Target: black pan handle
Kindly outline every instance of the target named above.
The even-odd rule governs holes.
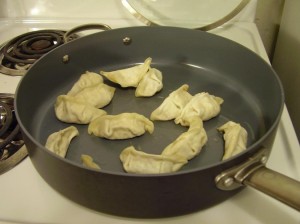
[[[96,24],[86,24],[75,27],[66,32],[63,37],[65,43],[69,42],[71,40],[70,36],[74,34],[83,31],[96,29],[105,30],[111,30],[111,27],[105,24],[98,23]]]
[[[264,149],[248,159],[249,160],[242,164],[229,169],[223,172],[214,179],[218,188],[224,190],[233,190],[243,185],[252,187],[282,202],[299,211],[300,211],[300,182],[282,174],[270,169],[265,166],[268,156],[269,150]]]

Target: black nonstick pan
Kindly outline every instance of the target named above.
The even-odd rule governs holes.
[[[300,186],[298,182],[267,169],[265,165],[272,146],[284,104],[283,89],[277,76],[270,66],[251,51],[229,40],[205,32],[173,27],[133,27],[106,31],[86,36],[70,42],[52,51],[37,62],[28,72],[21,82],[16,93],[16,115],[23,133],[30,157],[35,167],[46,182],[63,195],[78,203],[95,210],[115,215],[135,217],[161,217],[174,216],[193,212],[212,206],[225,200],[240,191],[244,185],[253,186],[295,208],[300,209]],[[116,87],[116,93],[111,103],[104,108],[109,114],[118,114],[122,112],[136,112],[149,117],[151,112],[174,90],[184,84],[190,85],[189,93],[194,94],[205,91],[224,99],[220,115],[203,123],[208,136],[208,141],[199,155],[190,161],[178,172],[169,174],[149,175],[129,174],[124,172],[119,156],[122,150],[131,145],[146,152],[160,154],[164,147],[173,141],[179,135],[187,129],[176,124],[172,121],[164,122],[154,121],[155,129],[152,135],[148,134],[128,140],[105,140],[87,134],[87,125],[75,125],[81,134],[72,141],[65,159],[61,158],[44,148],[45,141],[50,134],[71,125],[58,121],[54,113],[54,103],[58,95],[65,94],[85,71],[99,72],[101,70],[109,71],[132,66],[143,62],[148,56],[153,59],[152,65],[163,73],[164,90],[150,98],[135,98],[134,93],[135,89],[131,88],[124,89],[106,80],[105,82]],[[249,133],[247,150],[225,161],[221,161],[224,148],[223,136],[215,129],[230,120],[240,123]],[[92,170],[81,165],[80,154],[90,154],[101,167],[101,171]]]

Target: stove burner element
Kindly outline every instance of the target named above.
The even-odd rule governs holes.
[[[32,64],[45,54],[64,43],[63,35],[67,32],[59,30],[40,30],[23,34],[14,38],[5,44],[0,49],[0,72],[9,75],[24,75]],[[73,36],[72,38],[77,38],[77,36]]]
[[[16,120],[14,113],[14,108],[13,103],[14,99],[12,94],[0,94],[0,174],[1,174],[12,168],[27,156],[27,152],[20,132],[20,128]]]
[[[31,46],[33,50],[37,50],[36,51],[44,49],[50,47],[52,43],[50,41],[46,40],[38,40],[34,42],[33,42]]]

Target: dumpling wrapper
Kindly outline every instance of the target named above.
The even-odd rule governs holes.
[[[178,117],[174,120],[176,124],[180,124],[183,126],[188,126],[188,118],[195,116],[198,116],[204,121],[208,120],[216,116],[220,113],[221,109],[220,105],[224,102],[222,98],[211,95],[206,92],[195,94],[192,98],[185,106]]]
[[[91,105],[97,108],[101,108],[109,104],[111,101],[113,97],[115,92],[115,88],[110,86],[103,83],[100,83],[95,85],[84,88],[72,96],[78,101],[80,101]]]
[[[120,87],[137,87],[139,83],[142,78],[146,73],[149,69],[152,61],[152,57],[151,59],[150,57],[145,60],[143,64],[138,65],[128,68],[118,70],[109,72],[101,71],[100,70],[100,74],[107,78],[109,80],[120,85],[122,86]]]
[[[165,121],[174,119],[179,116],[182,110],[188,102],[192,99],[192,95],[188,92],[189,87],[186,83],[176,90],[169,94],[170,95],[166,98],[165,98],[161,105],[152,112],[150,118],[152,120],[160,120]]]
[[[71,141],[74,137],[79,135],[79,133],[76,127],[72,126],[71,126],[57,132],[52,133],[47,139],[45,146],[47,149],[60,156],[64,158],[65,157]]]
[[[158,92],[163,88],[163,84],[162,79],[163,81],[162,73],[158,70],[154,68],[150,68],[147,73],[143,76],[136,89],[135,94],[136,97],[150,97],[154,95]]]
[[[93,168],[94,169],[99,170],[101,169],[99,165],[93,161],[93,158],[91,156],[84,154],[81,155],[81,160],[83,165],[89,168]]]
[[[127,139],[143,135],[147,130],[151,135],[154,130],[154,123],[144,116],[136,113],[122,113],[117,115],[105,115],[97,118],[90,123],[88,127],[88,133],[100,137],[108,139]]]
[[[170,144],[163,150],[162,155],[167,156],[179,156],[184,158],[187,160],[189,160],[193,158],[199,154],[206,143],[208,139],[206,132],[203,127],[203,123],[201,119],[197,116],[196,116],[192,118],[191,117],[189,124],[189,129],[178,137],[175,141]]]
[[[88,104],[82,102],[78,102],[74,97],[66,95],[61,95],[59,96],[58,96],[54,106],[55,113],[57,118],[61,121],[68,123],[84,124],[88,124],[89,123],[96,118],[107,114],[106,111],[96,108]]]
[[[103,83],[103,77],[99,74],[92,72],[86,71],[86,73],[82,74],[77,82],[73,85],[71,89],[67,94],[67,95],[72,96],[79,92],[83,89],[87,87],[95,85],[101,83]]]
[[[245,150],[247,146],[247,140],[248,134],[246,130],[239,124],[232,121],[229,121],[223,125],[216,130],[223,132],[224,132],[223,137],[225,142],[224,153],[222,160],[225,160]]]
[[[120,157],[121,162],[122,160],[124,170],[129,173],[146,174],[153,174],[170,173],[178,171],[181,167],[187,163],[187,160],[181,157],[177,156],[168,157],[163,155],[150,154],[140,151],[138,151],[132,146],[126,148],[121,152]]]

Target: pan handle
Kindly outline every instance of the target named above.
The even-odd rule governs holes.
[[[233,190],[241,186],[249,186],[266,194],[274,198],[299,211],[300,211],[300,182],[277,172],[266,167],[265,164],[267,160],[267,156],[268,150],[263,150],[252,157],[246,162],[242,164],[225,171],[216,177],[215,181],[218,188],[224,190]]]
[[[294,208],[300,212],[300,183],[297,181],[284,175],[277,172],[269,169],[264,166],[258,169],[246,178],[243,182],[244,185],[253,187],[254,188],[280,201]]]
[[[69,42],[71,38],[69,37],[72,35],[79,32],[89,30],[95,29],[106,30],[111,30],[111,27],[105,24],[98,23],[96,24],[86,24],[75,27],[66,32],[63,37],[65,43]]]

